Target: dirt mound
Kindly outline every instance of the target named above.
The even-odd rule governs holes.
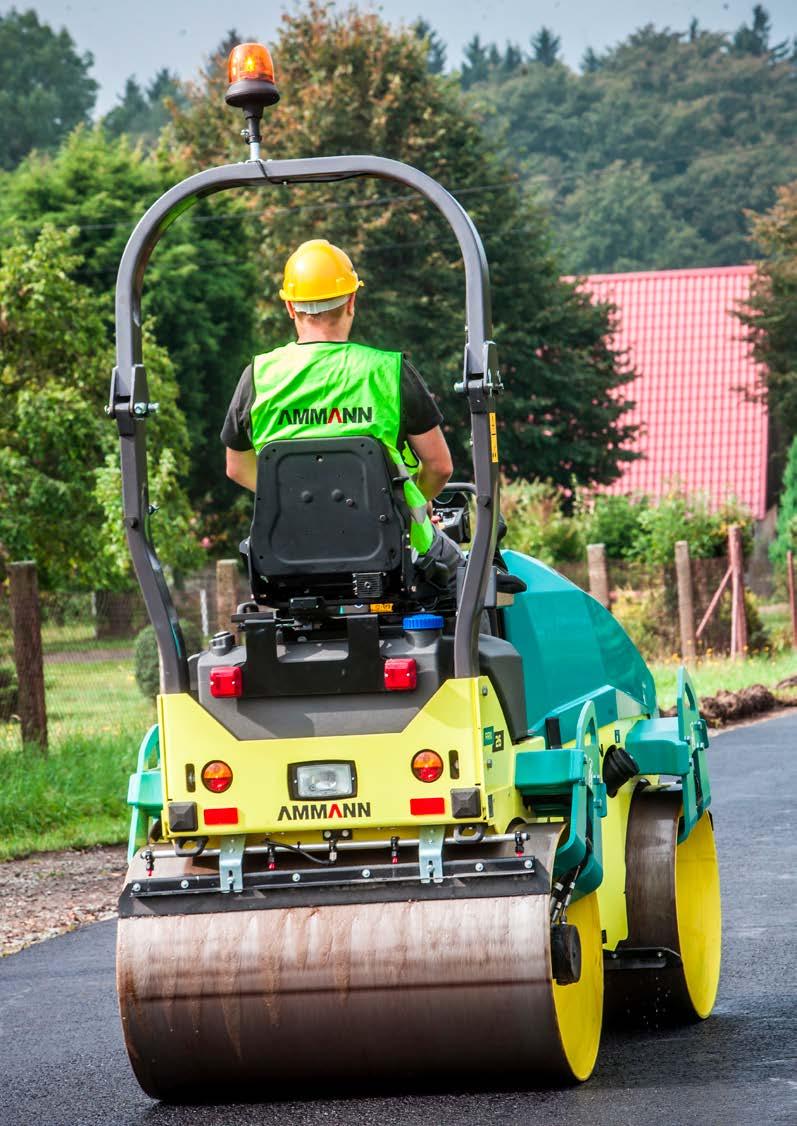
[[[714,696],[700,697],[700,711],[704,718],[713,726],[719,726],[760,715],[778,708],[797,706],[797,697],[778,695],[762,684],[754,684],[735,692],[722,690]]]

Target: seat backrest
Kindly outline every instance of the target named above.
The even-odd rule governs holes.
[[[251,571],[270,579],[351,575],[367,572],[394,572],[402,567],[407,521],[406,510],[401,508],[399,476],[382,445],[372,437],[361,436],[323,439],[298,439],[272,442],[263,447],[258,456],[257,483],[249,546]]]

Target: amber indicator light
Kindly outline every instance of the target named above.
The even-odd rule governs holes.
[[[206,789],[214,793],[223,793],[231,786],[233,779],[233,773],[229,765],[222,761],[214,760],[203,767],[201,774],[201,780]]]
[[[269,50],[262,44],[249,42],[237,45],[231,52],[228,61],[228,80],[230,85],[248,79],[265,80],[274,83],[274,70],[273,63]]]

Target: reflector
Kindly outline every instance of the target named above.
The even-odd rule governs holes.
[[[429,798],[414,798],[410,800],[410,814],[414,816],[420,816],[445,813],[445,799],[442,797],[431,797]]]
[[[203,816],[206,825],[238,824],[238,809],[235,807],[227,807],[225,808],[209,808],[204,810]]]

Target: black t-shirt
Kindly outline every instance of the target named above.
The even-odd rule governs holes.
[[[398,439],[398,450],[402,448],[408,436],[424,434],[442,423],[443,417],[439,409],[421,376],[409,360],[403,357],[400,375],[400,425]],[[228,448],[239,451],[245,451],[252,448],[250,411],[254,400],[253,370],[250,363],[244,370],[231,400],[221,433],[221,440]]]

